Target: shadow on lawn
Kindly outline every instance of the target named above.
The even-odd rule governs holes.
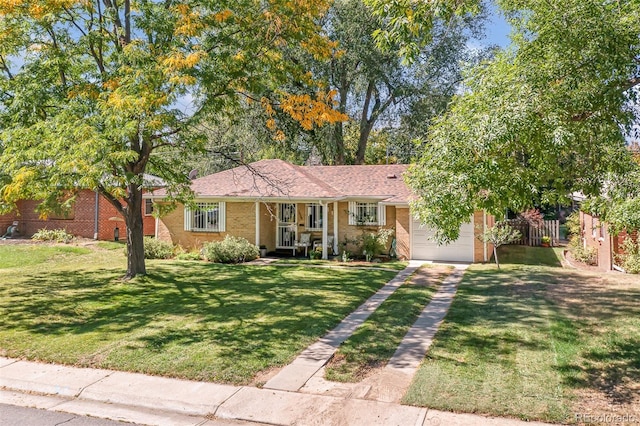
[[[631,404],[637,396],[637,387],[640,383],[640,334],[632,319],[640,317],[640,286],[616,286],[616,277],[567,270],[516,266],[503,271],[491,270],[471,270],[466,273],[444,325],[436,338],[448,350],[436,352],[432,359],[444,358],[462,367],[468,361],[457,356],[460,348],[470,348],[476,357],[473,362],[480,360],[484,363],[509,366],[521,349],[546,352],[558,358],[553,368],[560,376],[560,382],[573,389],[580,388],[603,393],[610,404]],[[561,354],[550,352],[550,344]]]
[[[190,345],[209,342],[217,345],[216,354],[229,358],[230,365],[244,355],[267,359],[273,358],[291,348],[298,349],[311,339],[321,336],[378,289],[393,273],[381,271],[336,270],[314,270],[312,274],[300,268],[291,268],[214,265],[199,262],[163,265],[159,262],[152,265],[148,276],[125,282],[118,280],[122,270],[77,271],[50,272],[45,275],[31,274],[23,278],[24,285],[1,289],[4,329],[22,330],[45,336],[80,335],[97,332],[104,333],[106,341],[124,339],[130,343],[125,348],[132,349],[142,346],[157,353],[174,344]]]

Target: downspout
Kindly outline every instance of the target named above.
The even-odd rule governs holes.
[[[99,194],[97,190],[95,192],[95,205],[94,226],[94,240],[98,240],[99,224]]]

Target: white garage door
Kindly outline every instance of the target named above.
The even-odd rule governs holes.
[[[433,230],[424,226],[417,220],[413,218],[411,239],[412,249],[412,258],[418,260],[450,261],[473,262],[474,252],[474,231],[472,223],[466,223],[461,226],[459,239],[447,245],[439,245],[430,238],[434,235]]]

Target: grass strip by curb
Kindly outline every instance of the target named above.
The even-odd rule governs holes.
[[[371,369],[385,365],[394,353],[409,329],[414,323],[424,308],[429,302],[440,284],[450,271],[433,269],[433,277],[429,281],[429,285],[416,285],[411,283],[411,278],[391,295],[340,347],[326,368],[325,375],[326,379],[341,382],[357,382],[362,380]]]

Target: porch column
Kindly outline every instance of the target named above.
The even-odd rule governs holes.
[[[256,201],[255,204],[255,242],[256,246],[260,247],[260,202]]]
[[[320,204],[322,211],[322,219],[323,217],[322,224],[322,259],[328,259],[327,241],[328,241],[328,202],[321,202]]]
[[[333,253],[338,253],[338,202],[333,202],[333,235],[334,233]]]

